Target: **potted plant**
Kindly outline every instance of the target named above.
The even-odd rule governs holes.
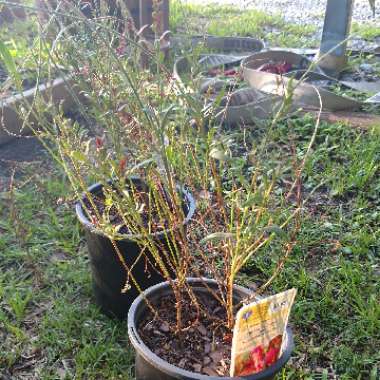
[[[253,299],[269,285],[281,269],[293,247],[298,224],[297,217],[300,211],[300,198],[290,202],[279,202],[275,194],[278,189],[278,172],[266,173],[261,162],[256,160],[261,156],[252,152],[248,162],[255,162],[255,167],[248,169],[235,154],[240,150],[230,136],[219,139],[209,131],[209,142],[197,147],[199,165],[189,164],[187,176],[189,182],[200,190],[201,197],[198,201],[197,221],[198,227],[187,232],[186,239],[180,246],[176,256],[181,258],[171,270],[175,273],[176,281],[166,275],[169,271],[166,263],[155,256],[159,270],[167,281],[146,290],[135,300],[130,309],[128,319],[128,331],[131,342],[136,351],[136,376],[138,380],[155,378],[160,379],[205,379],[228,378],[230,364],[231,344],[236,312],[246,302]],[[273,255],[277,262],[272,275],[255,292],[238,286],[236,281],[240,272],[253,258],[263,252],[268,254],[271,244],[276,245],[280,255]],[[251,373],[250,379],[272,379],[283,367],[289,359],[293,345],[292,334],[289,328],[285,337],[282,355],[269,349],[256,355],[253,366],[246,368],[247,375]],[[180,153],[182,169],[186,171],[186,156]],[[174,142],[170,141],[176,153],[184,150]],[[192,176],[190,170],[197,174]]]
[[[206,353],[200,361],[200,354],[191,364],[187,358],[186,354],[174,365],[161,358],[159,352],[160,345],[156,344],[153,349],[146,344],[148,330],[141,333],[141,322],[149,311],[146,300],[154,304],[159,303],[161,299],[171,295],[170,283],[166,282],[154,286],[150,288],[137,298],[130,308],[128,320],[128,334],[136,353],[135,364],[136,380],[149,379],[160,379],[171,380],[182,378],[200,380],[232,379],[226,375],[222,377],[215,369],[219,357],[220,362],[226,363],[226,355],[220,351],[207,352],[212,340],[210,330],[205,332],[202,320],[198,326],[198,334],[191,334],[194,341],[204,343]],[[279,373],[289,360],[294,346],[292,331],[288,327],[285,337],[284,349],[282,354],[273,364],[273,359],[268,357],[264,354],[257,363],[262,370],[245,378],[252,380],[262,380],[272,379]],[[187,282],[196,292],[197,296],[204,295],[209,296],[210,290],[217,292],[219,284],[215,281],[188,277]],[[234,286],[234,297],[237,304],[253,295],[251,291],[239,286]],[[161,325],[159,332],[163,335],[166,330],[166,325]],[[191,365],[192,369],[182,368],[183,364]],[[185,340],[189,339],[189,334],[185,334]],[[184,354],[180,350],[176,354]],[[256,367],[250,367],[254,371]],[[152,330],[154,335],[154,326]]]
[[[140,238],[138,234],[131,230],[124,224],[120,228],[120,238],[110,238],[102,229],[97,227],[99,222],[96,216],[95,208],[91,207],[89,199],[96,203],[96,210],[104,210],[106,203],[110,198],[104,195],[104,187],[100,182],[91,186],[88,190],[91,198],[85,195],[81,201],[76,203],[76,212],[78,219],[84,227],[92,271],[94,295],[97,303],[106,314],[122,318],[126,317],[130,305],[139,294],[140,289],[145,289],[160,282],[164,279],[156,268],[148,249],[143,255],[141,251],[146,249],[143,244],[139,243]],[[153,212],[156,207],[152,202],[144,202],[144,197],[153,197],[153,192],[146,188],[141,178],[133,176],[127,178],[126,185],[133,197],[128,207],[134,208],[148,206],[147,214],[141,214],[143,218],[147,218],[147,223],[152,223],[152,235],[160,247],[160,251],[168,251],[173,243],[168,228],[157,226],[162,221],[153,219],[158,215],[149,216],[148,213]],[[180,222],[185,225],[189,223],[195,211],[195,202],[190,192],[184,188],[178,188],[182,201],[185,218]],[[138,286],[129,282],[126,287],[126,272],[131,268],[131,274],[138,279]],[[121,217],[115,208],[110,212],[115,223]]]
[[[92,135],[89,131],[60,114],[52,115],[54,122],[54,128],[44,127],[43,132],[45,145],[48,138],[57,147],[56,152],[49,148],[53,156],[63,167],[77,196],[76,211],[78,219],[84,227],[92,271],[94,292],[97,303],[105,313],[122,318],[126,317],[131,303],[143,289],[176,275],[172,269],[175,259],[172,254],[186,237],[186,225],[190,222],[195,210],[195,202],[190,190],[175,175],[164,141],[167,128],[172,128],[171,121],[168,127],[163,119],[153,120],[149,117],[144,120],[146,113],[130,100],[129,105],[121,105],[106,125],[96,125],[97,136]],[[97,100],[93,113],[98,112],[99,108],[110,106]],[[160,260],[165,262],[166,270],[163,274],[157,267]],[[136,94],[136,102],[141,101],[140,97]],[[88,187],[89,180],[96,183]],[[145,122],[139,122],[140,116]],[[91,102],[87,108],[91,109]],[[128,112],[127,108],[135,113]]]
[[[236,309],[249,297],[254,297],[251,292],[236,285],[236,276],[255,255],[263,251],[268,253],[268,246],[273,242],[279,245],[278,252],[285,252],[276,258],[278,263],[273,275],[260,289],[265,289],[281,268],[294,244],[294,234],[285,229],[296,230],[295,218],[300,210],[299,202],[279,202],[273,195],[278,188],[278,173],[265,171],[254,152],[244,161],[237,154],[239,144],[229,136],[218,135],[218,128],[209,128],[206,134],[194,127],[182,112],[178,110],[177,117],[181,117],[185,127],[178,130],[176,123],[166,130],[166,137],[154,160],[143,160],[126,170],[127,163],[115,153],[114,143],[110,152],[107,147],[110,142],[105,140],[80,138],[85,133],[63,119],[55,118],[60,134],[55,137],[62,162],[77,193],[84,190],[88,201],[81,197],[82,209],[87,208],[87,219],[108,238],[114,249],[111,256],[120,260],[119,266],[125,274],[125,281],[118,285],[126,295],[140,293],[129,313],[129,334],[137,352],[137,378],[177,378],[181,376],[194,379],[217,376],[226,376]],[[137,258],[148,264],[166,282],[143,291],[144,277],[134,271],[136,261],[129,262],[125,260],[117,242],[125,237],[123,233],[125,227],[129,228],[134,241],[145,249],[140,252]],[[176,183],[186,183],[188,188],[195,190],[199,209],[193,222],[199,227],[184,228],[188,210]],[[284,366],[292,350],[292,334],[288,330],[284,352],[276,362],[264,361],[265,368],[252,379],[270,378]],[[91,169],[91,177],[101,176],[104,210],[97,216],[89,201],[100,187],[89,189],[81,183],[84,176]],[[136,152],[141,152],[147,141],[154,141],[154,133],[151,139],[142,138],[145,127],[141,126],[134,140]],[[153,224],[162,226],[164,240],[170,242],[168,249],[162,249],[162,243],[152,231]],[[133,173],[144,179],[145,189],[141,189],[131,175]],[[117,224],[111,219],[113,206],[122,220]],[[155,219],[150,212],[147,220],[143,212],[147,204],[149,210],[157,210]]]
[[[67,64],[77,72],[77,82],[87,100],[86,106],[79,105],[80,122],[69,120],[54,108],[50,119],[45,117],[46,109],[42,98],[35,102],[40,105],[41,125],[35,131],[52,155],[62,166],[79,201],[77,212],[95,248],[93,262],[100,256],[98,269],[112,270],[115,277],[124,272],[124,282],[116,281],[111,286],[127,296],[139,294],[128,316],[130,338],[137,351],[137,378],[192,378],[197,379],[227,376],[236,311],[244,302],[255,298],[268,287],[280,271],[293,248],[298,225],[297,218],[301,209],[300,178],[304,161],[289,174],[289,168],[270,165],[271,148],[263,137],[261,144],[245,140],[245,131],[224,131],[204,109],[202,100],[193,97],[180,85],[172,81],[171,75],[162,63],[159,47],[149,70],[142,70],[137,64],[140,48],[133,40],[128,40],[128,54],[122,53],[109,38],[110,29],[99,21],[90,39],[71,38],[64,41],[67,45],[56,58],[61,65]],[[271,259],[272,275],[253,293],[236,285],[238,274],[261,253]],[[255,369],[259,371],[252,379],[270,378],[279,371],[289,358],[292,347],[292,337],[290,329],[284,338],[285,348],[280,357],[262,352]],[[165,282],[145,290],[148,275]],[[139,247],[138,253],[121,251],[125,241]],[[185,228],[195,209],[189,191],[194,194],[198,204],[192,223]],[[293,185],[285,191],[281,179],[284,174]],[[279,113],[268,127],[271,132],[279,119]],[[145,373],[143,368],[148,362],[153,372]],[[107,260],[116,260],[113,269],[109,269]],[[104,241],[113,252],[103,252]],[[125,315],[129,308],[125,305],[121,312]]]

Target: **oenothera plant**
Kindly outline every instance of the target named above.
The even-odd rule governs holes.
[[[298,226],[296,220],[301,208],[300,185],[302,162],[289,168],[277,163],[270,165],[269,139],[258,135],[257,140],[247,138],[246,128],[225,133],[223,126],[215,124],[209,113],[206,119],[202,101],[191,88],[192,83],[186,83],[186,88],[172,80],[170,71],[163,63],[158,43],[148,52],[139,39],[139,35],[128,22],[123,31],[115,30],[115,23],[108,18],[87,19],[74,12],[68,15],[56,11],[51,17],[59,28],[49,51],[49,64],[63,72],[71,72],[70,78],[80,90],[81,99],[77,98],[77,121],[64,117],[61,112],[36,92],[33,109],[28,102],[21,111],[24,115],[31,113],[39,120],[38,127],[28,124],[65,171],[74,191],[94,226],[114,242],[115,252],[126,271],[126,283],[122,291],[127,291],[132,281],[139,289],[139,279],[133,277],[115,243],[129,234],[143,249],[141,255],[149,251],[151,255],[147,259],[153,261],[156,268],[171,285],[176,301],[177,320],[173,330],[179,334],[184,328],[182,310],[184,299],[189,296],[195,308],[200,306],[186,278],[190,276],[212,276],[219,284],[219,292],[210,290],[225,308],[227,327],[232,328],[234,319],[233,286],[240,271],[254,256],[270,254],[272,243],[276,243],[278,254],[274,255],[277,265],[271,278],[263,285],[264,289],[279,271],[292,248]],[[187,206],[180,191],[185,186],[194,193],[198,201],[198,213],[190,228],[184,228]],[[102,208],[98,199],[86,189],[91,182],[99,182],[103,185]],[[287,108],[290,99],[286,99],[275,119],[269,123],[267,131],[271,133]],[[287,179],[294,184],[287,193],[281,187],[279,179],[287,169]],[[150,58],[150,69],[142,69],[139,64],[142,52]],[[155,232],[161,232],[168,244],[165,250],[155,237]],[[136,186],[130,178],[137,174],[145,186]]]

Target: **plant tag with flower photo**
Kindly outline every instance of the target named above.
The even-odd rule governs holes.
[[[275,363],[282,353],[284,337],[289,316],[296,294],[296,289],[291,289],[286,291],[243,306],[237,313],[235,327],[233,333],[230,376],[246,376],[260,372]]]

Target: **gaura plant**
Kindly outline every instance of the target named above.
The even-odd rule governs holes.
[[[226,343],[230,338],[237,306],[234,297],[234,286],[242,269],[262,257],[270,258],[272,273],[257,291],[261,292],[267,288],[282,268],[295,243],[303,203],[300,176],[315,135],[311,139],[307,152],[300,161],[295,154],[293,162],[272,162],[271,157],[274,149],[269,139],[289,102],[287,98],[276,117],[266,125],[266,130],[254,134],[245,126],[232,130],[214,123],[213,117],[205,113],[201,99],[174,81],[165,64],[157,42],[154,50],[146,51],[139,42],[138,32],[127,26],[122,32],[116,31],[108,18],[88,19],[79,16],[71,18],[72,24],[60,23],[59,14],[54,14],[60,28],[49,52],[49,61],[55,68],[70,72],[86,101],[78,101],[76,121],[66,118],[59,110],[36,93],[34,101],[37,111],[32,111],[27,103],[21,112],[35,112],[40,122],[38,128],[31,126],[53,157],[63,168],[75,193],[93,226],[112,241],[115,253],[125,271],[126,280],[120,292],[128,292],[132,284],[142,292],[139,281],[133,274],[133,264],[128,266],[116,243],[129,235],[142,247],[141,256],[151,253],[145,258],[171,287],[174,299],[175,320],[162,320],[157,305],[146,299],[152,318],[165,324],[165,331],[173,335],[178,342],[183,341],[202,318],[211,318],[215,329],[223,326]],[[218,316],[208,316],[205,306],[187,279],[192,276],[198,278],[211,277],[217,282],[217,288],[208,287],[213,299],[221,306]],[[199,209],[192,224],[185,228],[186,204],[178,191],[185,186],[195,194]],[[103,190],[100,200],[88,190],[88,183],[99,182]],[[139,60],[142,52],[150,57],[150,67],[146,70],[140,69]],[[161,233],[170,244],[165,251],[155,237],[154,233]],[[131,177],[137,175],[146,184],[141,188],[133,184]],[[197,311],[189,316],[188,308]],[[75,36],[69,30],[75,26]]]

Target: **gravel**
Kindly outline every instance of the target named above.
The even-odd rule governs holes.
[[[228,4],[237,6],[244,9],[252,8],[264,11],[273,14],[280,14],[287,21],[302,24],[306,22],[314,24],[322,27],[324,14],[326,6],[327,0],[189,0],[188,3],[195,3],[204,4],[208,3],[221,4]],[[353,21],[360,23],[366,23],[368,22],[375,23],[380,27],[380,4],[377,5],[376,15],[374,17],[368,0],[356,0],[354,4]]]

